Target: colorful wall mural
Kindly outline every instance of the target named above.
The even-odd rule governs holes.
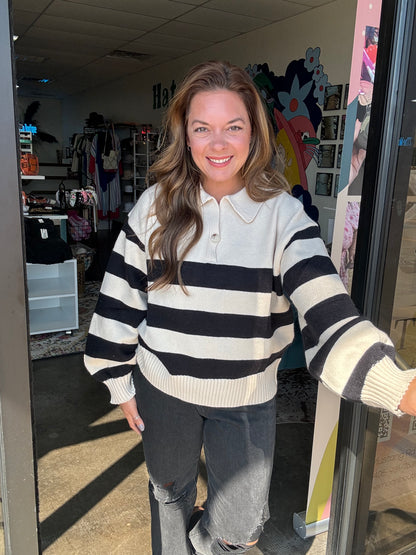
[[[276,136],[278,151],[285,164],[285,175],[292,189],[292,193],[303,202],[306,212],[314,221],[318,221],[319,213],[317,208],[313,206],[309,191],[306,170],[312,160],[317,161],[319,140],[317,136],[317,131],[322,119],[322,112],[321,107],[324,103],[326,87],[330,84],[320,61],[320,47],[313,48],[309,47],[305,54],[305,58],[291,61],[288,65],[284,76],[277,76],[269,68],[267,63],[248,65],[246,69],[264,98]]]

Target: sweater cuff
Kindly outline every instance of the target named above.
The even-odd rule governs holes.
[[[117,378],[113,378],[109,379],[104,382],[108,388],[110,392],[111,396],[110,403],[119,405],[120,404],[130,400],[135,396],[135,389],[132,377],[132,373],[129,373],[128,375]]]
[[[416,376],[416,369],[402,371],[395,365],[393,360],[386,356],[381,361],[374,365],[368,373],[365,380],[361,397],[362,402],[368,405],[383,408],[388,410],[398,417],[404,414],[398,407],[411,382]]]

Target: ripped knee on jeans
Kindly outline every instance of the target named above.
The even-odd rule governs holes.
[[[195,487],[195,482],[193,481],[189,483],[184,487],[178,488],[176,482],[172,481],[161,485],[157,484],[150,480],[149,487],[156,501],[165,505],[180,506],[185,503],[187,498],[193,491]]]

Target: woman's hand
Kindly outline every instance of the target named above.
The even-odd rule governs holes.
[[[410,384],[400,403],[399,408],[402,411],[410,415],[416,416],[416,377]]]
[[[139,414],[135,397],[126,402],[120,404],[120,408],[121,408],[129,424],[130,428],[138,434],[141,435],[145,428],[144,423]]]

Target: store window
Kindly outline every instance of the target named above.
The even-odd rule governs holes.
[[[390,294],[386,292],[384,296],[388,304],[392,302],[390,336],[393,340],[403,368],[416,367],[416,147],[416,72],[415,68],[416,54],[416,45],[415,29],[414,27],[403,115],[399,139],[399,145],[395,176],[395,188],[389,232],[389,250],[396,250],[396,264],[393,269],[387,260],[386,272],[391,274],[385,281],[385,289],[394,284]],[[368,521],[365,553],[381,555],[396,552],[416,542],[416,418],[408,416],[400,418],[394,417],[387,411],[381,411],[379,426]]]

